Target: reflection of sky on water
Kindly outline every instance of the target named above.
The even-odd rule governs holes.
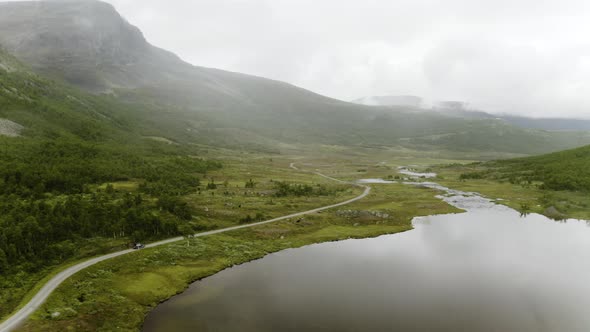
[[[230,269],[196,283],[186,292],[161,305],[148,316],[144,331],[168,331],[171,327],[179,331],[192,331],[199,328],[205,331],[387,331],[589,331],[590,281],[590,230],[584,221],[569,220],[560,224],[535,213],[523,218],[519,213],[481,197],[452,190],[444,199],[455,206],[466,209],[467,213],[415,218],[413,231],[378,238],[319,244],[272,254],[263,259]],[[432,183],[421,184],[431,187],[439,186]]]

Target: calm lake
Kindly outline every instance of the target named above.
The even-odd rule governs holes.
[[[585,221],[556,222],[535,214],[523,217],[517,212],[475,195],[450,190],[442,199],[469,212],[463,214],[423,217],[414,219],[415,230],[399,234],[361,240],[351,240],[314,245],[275,253],[262,259],[228,269],[194,284],[185,292],[160,305],[147,316],[143,331],[437,331],[590,331],[590,230]],[[445,189],[430,182],[427,186]]]

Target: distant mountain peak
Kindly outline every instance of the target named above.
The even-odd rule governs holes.
[[[166,62],[180,62],[178,58],[149,44],[139,29],[126,21],[115,9],[112,5],[101,1],[88,0],[84,1],[55,0],[51,1],[0,2],[0,43],[10,52],[44,73],[60,76],[67,81],[92,91],[102,91],[118,87],[130,87],[139,86],[154,79],[153,67]]]

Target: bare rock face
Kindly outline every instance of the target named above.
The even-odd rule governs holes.
[[[46,74],[50,74],[92,91],[102,91],[117,87],[136,87],[154,79],[168,63],[181,63],[180,59],[172,54],[148,44],[141,32],[122,18],[110,4],[97,1],[59,1],[36,1],[0,3],[0,43],[9,52]]]
[[[316,94],[285,83],[242,74],[190,65],[172,53],[156,47],[148,43],[139,29],[123,19],[111,4],[93,0],[55,0],[49,1],[0,2],[0,44],[9,52],[41,74],[64,80],[71,84],[94,93],[124,92],[119,89],[140,89],[160,100],[174,100],[175,105],[196,105],[204,109],[222,109],[233,112],[241,112],[248,107],[258,109],[262,107],[275,111],[280,110],[290,111],[292,107],[284,106],[304,104],[309,109],[324,109],[340,102]]]
[[[24,128],[24,127],[19,124],[9,120],[0,118],[0,136],[16,137],[20,136],[20,134]]]

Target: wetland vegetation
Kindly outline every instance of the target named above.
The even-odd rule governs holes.
[[[20,330],[27,331],[39,331],[50,329],[85,331],[119,328],[123,330],[134,330],[141,326],[145,314],[158,303],[183,290],[193,281],[208,276],[226,268],[258,258],[275,251],[314,243],[352,238],[364,238],[410,230],[412,217],[422,215],[461,212],[436,198],[437,191],[398,184],[393,185],[375,185],[372,193],[365,199],[345,207],[311,215],[306,217],[203,238],[190,239],[190,245],[180,242],[160,248],[148,249],[98,264],[78,274],[63,284],[38,313]],[[321,177],[289,169],[287,161],[273,158],[273,162],[261,160],[254,165],[226,162],[224,169],[209,174],[219,179],[226,178],[228,182],[228,190],[233,186],[241,195],[193,194],[196,201],[201,197],[208,210],[201,210],[199,219],[208,216],[213,220],[225,220],[226,226],[232,215],[239,215],[234,207],[241,204],[245,209],[264,206],[270,217],[324,205],[357,195],[358,191],[349,186],[343,191],[342,185],[332,183]],[[330,196],[319,196],[315,197],[294,195],[285,201],[273,195],[263,196],[259,194],[275,187],[266,187],[265,183],[271,184],[269,175],[276,179],[305,184],[315,183],[335,189]],[[257,192],[245,194],[244,182],[252,178],[257,184]],[[354,213],[350,211],[379,213]],[[340,170],[341,176],[347,171]]]
[[[279,81],[191,65],[175,55],[149,44],[139,29],[131,25],[111,5],[98,1],[0,2],[0,320],[6,319],[19,308],[36,310],[21,331],[138,331],[147,313],[159,303],[184,290],[191,282],[280,250],[321,242],[370,237],[409,231],[414,217],[462,212],[436,197],[441,193],[419,182],[433,181],[455,189],[478,192],[525,214],[537,212],[559,219],[570,217],[590,219],[590,147],[554,152],[590,144],[590,133],[572,119],[561,123],[570,130],[544,130],[542,124],[552,119],[518,119],[542,126],[517,126],[515,121],[461,109],[455,115],[424,107],[358,105],[327,97]],[[28,302],[61,271],[89,259],[131,248],[136,241],[148,247],[86,268],[63,282],[40,308]],[[357,181],[363,179],[373,189],[368,196],[351,204],[284,221],[197,238],[191,235],[249,224],[347,201],[364,193]],[[172,238],[178,242],[149,248],[154,242]],[[432,174],[417,177],[399,167]]]

